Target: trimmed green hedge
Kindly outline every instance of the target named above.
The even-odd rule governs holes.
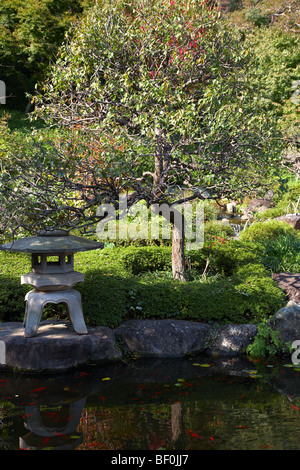
[[[22,254],[17,255],[11,253],[1,252],[0,255],[0,321],[22,321],[24,317],[25,307],[24,297],[31,287],[22,285],[20,279],[21,275],[31,271],[31,264],[30,257]]]
[[[187,253],[192,268],[197,274],[191,282],[182,283],[173,280],[171,274],[171,247],[141,247],[111,248],[75,254],[75,269],[85,274],[85,282],[75,287],[81,292],[84,313],[87,323],[92,326],[99,325],[117,327],[123,320],[134,318],[178,318],[196,321],[228,323],[259,322],[265,317],[274,313],[285,304],[285,298],[261,262],[261,248],[253,242],[242,243],[239,239],[226,242],[218,240],[214,245],[209,240],[202,250]],[[30,270],[30,258],[24,255],[0,252],[0,321],[19,321],[23,319],[25,307],[24,296],[30,287],[20,285],[20,276]],[[45,311],[44,316],[62,315],[58,305]],[[209,268],[209,276],[202,279],[201,274],[209,256],[210,261]]]
[[[124,249],[120,255],[119,260],[120,262],[127,272],[135,275],[144,272],[162,271],[171,269],[171,252],[172,248],[163,246],[161,247],[155,246],[137,247],[131,246]]]
[[[139,316],[143,318],[161,318],[174,317],[203,322],[237,323],[250,322],[256,322],[281,308],[285,303],[284,296],[267,272],[261,265],[250,264],[237,270],[232,277],[211,277],[206,283],[199,280],[183,283],[177,283],[172,280],[158,280],[152,284],[139,282],[136,287],[136,297],[141,300]]]

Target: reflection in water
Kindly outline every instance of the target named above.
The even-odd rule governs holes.
[[[198,357],[190,359],[140,360],[103,366],[96,366],[63,374],[43,376],[0,373],[0,449],[28,449],[33,450],[46,449],[140,450],[237,449],[300,449],[300,369],[289,364],[254,362],[239,358],[223,359]]]
[[[82,433],[76,433],[76,429],[80,423],[81,418],[86,401],[86,398],[67,404],[62,405],[57,411],[54,407],[53,411],[47,410],[42,411],[39,404],[25,405],[25,415],[24,426],[30,432],[20,438],[20,449],[35,450],[41,449],[46,446],[56,450],[66,450],[75,448],[82,440]]]

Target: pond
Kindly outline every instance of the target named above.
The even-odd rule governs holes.
[[[300,450],[300,368],[287,361],[250,361],[246,358],[214,358],[196,357],[187,359],[139,359],[108,365],[96,365],[56,375],[35,375],[7,372],[0,372],[0,450],[73,450],[154,451],[231,450]]]

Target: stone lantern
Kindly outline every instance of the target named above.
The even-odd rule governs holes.
[[[68,231],[57,230],[43,232],[36,236],[23,238],[10,243],[2,245],[1,249],[5,251],[31,253],[32,261],[32,272],[25,274],[21,276],[21,284],[27,284],[35,288],[26,294],[25,298],[26,304],[24,323],[25,328],[24,337],[30,337],[35,336],[40,322],[43,309],[47,303],[62,303],[66,304],[68,313],[76,333],[81,335],[88,333],[83,314],[80,293],[72,288],[76,283],[84,281],[84,275],[74,270],[74,253],[96,249],[103,248],[103,244],[81,237],[69,235]]]

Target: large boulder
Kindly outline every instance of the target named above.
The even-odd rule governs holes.
[[[269,320],[269,324],[273,330],[279,331],[281,339],[287,344],[291,344],[295,341],[300,340],[300,305],[293,301],[289,301],[285,307],[281,309]]]
[[[300,273],[289,273],[283,272],[285,273],[274,273],[272,276],[275,282],[277,283],[278,287],[282,289],[286,295],[288,299],[297,303],[300,304]]]
[[[209,325],[201,323],[181,320],[175,320],[168,319],[164,320],[129,320],[120,325],[115,331],[116,338],[122,350],[126,353],[136,354],[140,356],[155,357],[183,357],[187,355],[194,355],[203,351],[206,338],[211,329]]]
[[[266,198],[254,198],[248,205],[244,210],[244,217],[242,218],[252,218],[254,213],[257,212],[263,212],[268,209],[274,207],[275,205],[274,201]]]
[[[28,338],[24,336],[24,328],[22,323],[15,322],[2,324],[0,330],[0,345],[1,343],[0,359],[1,367],[12,368],[16,370],[31,371],[53,371],[66,370],[84,364],[91,362],[112,362],[120,359],[121,355],[115,343],[114,331],[106,327],[89,328],[87,335],[79,335],[75,333],[70,323],[48,321],[41,323],[36,336]]]
[[[280,216],[276,218],[277,220],[286,222],[287,223],[297,230],[300,230],[300,214],[288,214],[286,215]]]
[[[244,324],[238,325],[234,324],[230,324],[212,330],[206,341],[207,344],[206,353],[214,356],[234,356],[244,354],[248,346],[248,345],[252,343],[257,332],[257,328],[256,325],[248,324]]]
[[[136,354],[140,356],[157,357],[182,357],[190,355],[205,354],[216,356],[234,356],[244,354],[249,344],[252,342],[257,331],[257,326],[248,324],[240,325],[227,325],[220,327],[215,327],[211,325],[195,322],[176,320],[131,320],[123,323],[116,331],[116,337],[122,350],[126,353]]]

